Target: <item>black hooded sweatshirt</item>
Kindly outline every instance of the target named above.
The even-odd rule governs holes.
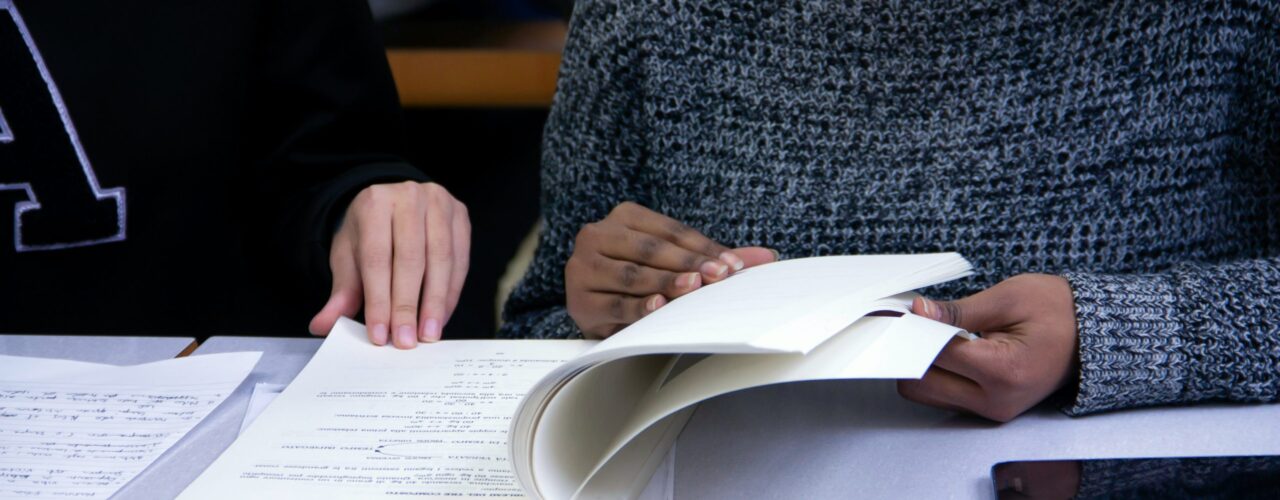
[[[328,293],[327,245],[349,201],[362,187],[381,182],[426,179],[425,175],[396,156],[401,135],[397,95],[364,0],[0,0],[0,333],[124,333],[190,335],[305,332],[307,318]]]

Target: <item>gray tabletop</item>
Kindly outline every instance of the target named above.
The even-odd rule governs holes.
[[[915,405],[898,397],[892,381],[833,381],[765,387],[722,397],[701,405],[679,439],[676,454],[675,498],[937,498],[986,499],[995,497],[989,477],[992,464],[1008,460],[1280,454],[1280,405],[1236,406],[1220,405],[1132,410],[1071,419],[1051,408],[1039,408],[1004,425]]]
[[[835,381],[765,387],[718,398],[702,405],[676,444],[674,498],[994,498],[988,478],[991,465],[1004,460],[1199,455],[1280,454],[1280,405],[1242,406],[1219,405],[1126,411],[1073,419],[1045,407],[1002,425],[907,403],[897,396],[891,381]],[[318,349],[320,339],[214,337],[201,346],[194,355],[240,351],[264,351],[264,356],[244,385],[187,436],[117,495],[120,499],[172,498],[196,477],[236,438],[254,383],[289,383]]]
[[[146,337],[74,335],[24,335],[2,334],[0,338],[0,354],[18,356],[53,358],[120,365],[130,365],[158,361],[175,357],[194,344],[194,337]]]

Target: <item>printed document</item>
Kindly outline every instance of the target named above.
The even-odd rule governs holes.
[[[214,464],[180,495],[179,499],[247,499],[382,498],[492,498],[525,496],[509,465],[507,439],[511,418],[521,398],[541,376],[592,346],[592,341],[452,341],[421,345],[412,351],[372,345],[366,340],[363,326],[345,319],[299,375]]]

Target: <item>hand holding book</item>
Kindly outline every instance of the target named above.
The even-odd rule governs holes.
[[[565,267],[566,304],[569,313],[587,338],[607,337],[663,306],[670,301],[698,289],[703,285],[719,281],[742,269],[778,260],[775,253],[769,249],[754,247],[731,249],[710,239],[684,224],[633,202],[624,202],[613,209],[605,219],[585,226],[577,234],[573,253]]]
[[[922,380],[902,380],[898,390],[905,398],[931,406],[974,413],[997,421],[1011,420],[1065,385],[1076,367],[1074,299],[1067,281],[1057,276],[1028,274],[1017,276],[970,297],[952,302],[937,302],[918,297],[911,307],[915,314],[987,335],[976,341],[952,340]],[[606,338],[674,300],[743,269],[776,261],[773,251],[758,247],[729,249],[680,222],[629,201],[615,207],[605,219],[584,227],[577,236],[573,253],[565,268],[567,310],[587,338]]]
[[[983,337],[972,341],[953,339],[941,352],[923,378],[918,380],[899,380],[899,393],[905,398],[931,406],[974,413],[993,420],[1007,422],[1035,405],[1065,385],[1077,370],[1076,326],[1074,300],[1069,284],[1062,277],[1039,274],[1022,274],[1006,280],[988,289],[963,299],[949,302],[932,301],[921,297],[913,300],[912,313],[959,327],[971,332],[983,332]]]

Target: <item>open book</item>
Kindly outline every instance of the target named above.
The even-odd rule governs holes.
[[[448,341],[404,351],[367,344],[360,324],[343,319],[302,373],[250,427],[180,498],[449,497],[531,496],[545,498],[635,497],[644,487],[699,402],[724,393],[765,385],[808,380],[921,377],[945,344],[963,331],[907,313],[912,290],[969,275],[971,265],[955,253],[921,255],[822,257],[785,261],[746,270],[674,301],[604,341]]]

